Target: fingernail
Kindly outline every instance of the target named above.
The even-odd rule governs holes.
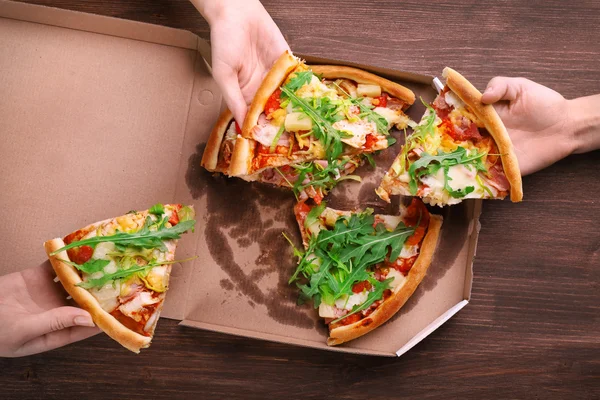
[[[75,325],[81,326],[85,326],[94,327],[95,325],[91,317],[87,316],[78,316],[74,318],[74,321]]]

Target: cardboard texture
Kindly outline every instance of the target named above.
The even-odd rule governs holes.
[[[209,74],[209,45],[190,32],[105,17],[0,0],[0,133],[4,142],[0,148],[1,187],[0,208],[2,223],[0,249],[20,262],[0,263],[0,273],[8,273],[47,262],[41,243],[105,218],[120,215],[131,209],[144,209],[157,202],[193,203],[198,213],[196,233],[182,237],[177,254],[179,260],[198,254],[196,261],[174,266],[163,316],[180,320],[182,325],[268,340],[346,352],[393,356],[402,354],[462,308],[470,297],[473,259],[476,247],[481,201],[468,201],[456,207],[433,210],[445,217],[436,255],[426,278],[409,301],[391,321],[362,338],[332,349],[324,344],[328,332],[311,305],[296,306],[297,290],[286,283],[295,267],[295,260],[280,232],[285,231],[300,243],[293,211],[293,194],[263,185],[212,175],[199,166],[205,141],[224,104],[219,89]],[[379,168],[362,167],[363,183],[346,182],[333,191],[329,206],[345,209],[373,207],[379,212],[396,213],[398,202],[387,205],[379,200],[373,190],[399,150],[400,143],[376,157]],[[357,65],[407,85],[428,102],[436,96],[431,77]],[[417,101],[408,114],[418,121],[425,108]],[[337,63],[331,60],[305,57],[309,63]]]

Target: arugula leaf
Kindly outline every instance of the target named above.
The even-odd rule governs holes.
[[[288,89],[294,92],[298,91],[301,88],[305,85],[311,82],[313,76],[315,76],[312,71],[302,71],[300,72],[296,72],[290,80],[285,86]],[[287,95],[282,92],[282,97],[287,97]]]
[[[331,121],[333,110],[328,106],[332,104],[328,98],[321,99],[313,98],[313,102],[312,106],[306,99],[299,98],[293,91],[282,85],[281,89],[284,94],[289,97],[295,107],[299,107],[313,122],[313,133],[318,140],[323,144],[326,150],[327,156],[330,161],[339,157],[343,150],[341,138],[352,137],[346,133],[334,128]],[[326,118],[322,113],[328,116],[330,119]]]
[[[157,203],[150,208],[148,212],[151,214],[159,216],[163,215],[165,212],[164,207],[161,203]]]
[[[366,159],[372,168],[376,168],[376,163],[374,159],[372,154],[368,153],[363,153],[363,155]]]
[[[313,223],[317,222],[319,216],[322,214],[326,207],[326,203],[324,200],[321,204],[312,208],[307,215],[303,226],[307,227],[311,226]]]
[[[477,171],[487,171],[481,159],[487,154],[473,149],[469,154],[464,147],[458,147],[455,151],[448,153],[441,151],[436,155],[431,155],[426,152],[422,153],[420,158],[412,163],[408,169],[408,173],[410,178],[409,183],[409,189],[412,195],[416,195],[418,188],[418,179],[425,175],[434,175],[440,168],[444,168],[445,182],[445,190],[448,185],[448,171],[450,167],[461,164],[473,166]],[[453,193],[457,196],[463,197],[467,194],[466,191],[454,191],[450,188],[449,194]],[[475,189],[473,188],[469,193]]]
[[[110,262],[109,260],[99,259],[91,259],[81,265],[71,261],[63,260],[59,260],[70,265],[74,267],[80,271],[84,272],[88,274],[92,274],[96,272],[102,271],[104,267],[106,267]]]
[[[422,142],[425,140],[425,136],[435,136],[435,124],[437,117],[435,109],[421,98],[420,99],[421,101],[426,108],[430,113],[413,129],[413,133],[409,139],[412,140],[416,140]]]
[[[150,265],[134,267],[127,269],[121,269],[114,273],[110,274],[104,274],[102,277],[94,279],[90,279],[80,282],[77,286],[87,289],[97,287],[101,287],[110,282],[113,282],[119,279],[127,278],[135,274],[140,272],[145,273],[150,269],[157,265],[152,265],[148,264]]]
[[[62,251],[72,248],[86,245],[93,246],[101,242],[112,242],[116,244],[118,248],[124,246],[135,246],[145,248],[157,248],[164,252],[168,250],[163,241],[170,239],[179,239],[182,234],[194,227],[196,220],[183,221],[172,227],[166,228],[167,219],[166,217],[156,223],[148,216],[142,229],[136,232],[129,233],[125,232],[117,232],[116,234],[108,236],[98,236],[73,242],[49,254],[54,255]]]
[[[330,324],[336,323],[352,315],[369,308],[375,301],[380,300],[383,296],[384,291],[389,288],[389,283],[395,278],[390,278],[380,282],[380,281],[372,279],[369,280],[374,287],[374,291],[369,292],[367,300],[363,303],[354,307],[351,312],[337,319],[333,320]]]
[[[291,283],[299,279],[300,275],[304,276],[308,282],[304,284],[298,284],[304,298],[312,298],[316,308],[322,300],[331,305],[337,299],[344,295],[351,295],[353,285],[357,282],[367,280],[374,280],[371,267],[385,260],[388,255],[392,263],[398,257],[407,238],[414,234],[415,228],[406,226],[401,222],[394,230],[388,231],[381,222],[374,227],[375,219],[371,210],[349,216],[342,216],[337,219],[332,229],[321,230],[316,237],[312,235],[307,249],[304,253],[294,248],[294,253],[299,259],[297,268],[288,283]],[[323,212],[313,209],[315,219]],[[377,295],[374,301],[382,297],[383,289]]]
[[[270,146],[269,151],[271,153],[273,153],[275,150],[281,136],[285,129],[285,124],[282,124],[276,135],[273,140]]]
[[[361,178],[356,175],[342,175],[348,162],[358,164],[358,162],[348,157],[330,161],[325,168],[313,161],[301,164],[293,165],[294,169],[299,173],[293,185],[290,185],[297,197],[300,193],[309,187],[313,187],[315,189],[320,188],[325,192],[331,190],[339,181],[349,179],[355,180],[360,182]],[[309,182],[304,183],[307,177]]]

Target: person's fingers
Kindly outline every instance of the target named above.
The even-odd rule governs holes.
[[[239,82],[237,72],[227,65],[219,65],[217,66],[213,66],[213,77],[221,89],[227,105],[229,109],[232,113],[237,123],[242,127],[247,110],[247,106],[242,93]]]
[[[95,326],[91,317],[87,311],[76,307],[65,306],[48,310],[39,314],[27,317],[21,324],[20,328],[25,342],[50,333],[60,331],[64,329],[76,326],[91,327]]]
[[[482,102],[486,104],[491,104],[502,100],[507,101],[512,101],[516,100],[521,89],[521,79],[517,78],[499,77],[495,77],[490,80],[482,97]]]
[[[27,342],[17,350],[15,356],[20,357],[52,350],[87,338],[97,334],[101,332],[99,328],[92,327],[75,326],[45,334]]]

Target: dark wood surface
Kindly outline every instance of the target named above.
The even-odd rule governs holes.
[[[0,359],[0,398],[87,398],[336,398],[464,398],[583,399],[600,398],[600,152],[571,157],[524,180],[525,202],[485,202],[470,305],[400,359],[347,355],[271,343],[179,327],[174,320],[162,320],[157,330],[154,347],[138,356],[128,353],[103,335],[47,353],[19,359]],[[358,1],[328,2],[313,0],[279,1],[271,0],[263,2],[296,52],[438,75],[445,64],[455,67],[481,88],[495,75],[524,76],[551,87],[571,98],[600,92],[600,1]],[[187,0],[108,0],[88,1],[66,0],[36,0],[28,2],[188,29],[208,39],[208,26]]]

